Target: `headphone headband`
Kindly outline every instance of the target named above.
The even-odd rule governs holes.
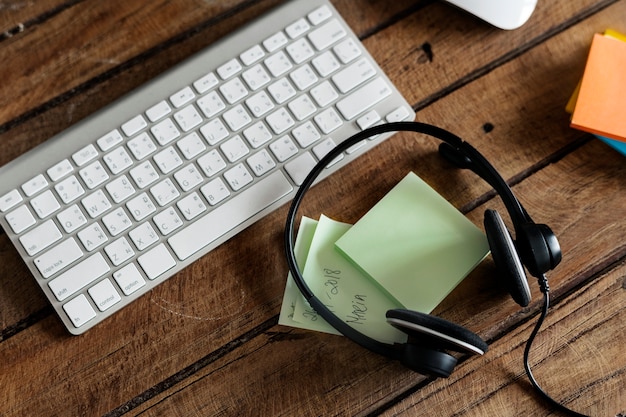
[[[295,283],[304,297],[314,310],[332,326],[346,336],[365,348],[394,359],[398,359],[401,352],[392,345],[380,342],[356,330],[340,319],[318,299],[306,283],[298,266],[294,251],[295,239],[295,227],[296,215],[306,192],[315,182],[326,166],[350,147],[363,140],[378,134],[390,132],[409,131],[425,134],[443,141],[439,149],[442,155],[459,167],[470,169],[491,185],[502,199],[515,227],[516,233],[523,223],[531,222],[529,217],[507,184],[494,167],[472,146],[451,132],[433,125],[417,122],[395,122],[374,126],[359,132],[337,145],[320,160],[311,170],[295,194],[288,212],[284,235],[285,250],[288,266]]]

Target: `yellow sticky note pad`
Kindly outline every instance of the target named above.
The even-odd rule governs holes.
[[[573,112],[571,123],[572,127],[598,135],[626,142],[626,119],[625,115],[626,95],[626,43],[619,39],[619,33],[611,31],[605,35],[601,34],[594,35],[590,51]]]

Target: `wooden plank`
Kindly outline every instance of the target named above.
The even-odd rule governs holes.
[[[50,17],[66,8],[71,6],[72,2],[65,0],[42,0],[40,1],[18,1],[4,2],[0,7],[0,42],[4,42],[10,39],[20,35],[34,26],[39,25]]]

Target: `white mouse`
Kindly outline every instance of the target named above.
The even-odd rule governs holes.
[[[518,28],[524,24],[529,19],[535,8],[537,0],[444,0],[454,5],[501,29],[510,30]]]

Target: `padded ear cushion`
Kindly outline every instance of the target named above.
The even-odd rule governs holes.
[[[431,348],[476,354],[483,354],[488,350],[488,345],[478,335],[463,327],[444,319],[415,311],[403,309],[395,309],[387,311],[386,316],[389,323],[408,334],[415,342],[419,341],[423,344]]]
[[[521,306],[525,307],[530,303],[531,297],[530,291],[524,270],[511,237],[501,217],[497,211],[493,210],[486,210],[484,220],[484,226],[492,256],[498,272],[503,278],[508,291],[514,300]]]
[[[449,377],[457,363],[457,359],[450,354],[416,344],[411,343],[407,343],[403,345],[400,358],[400,362],[406,367],[421,374],[445,378]]]

